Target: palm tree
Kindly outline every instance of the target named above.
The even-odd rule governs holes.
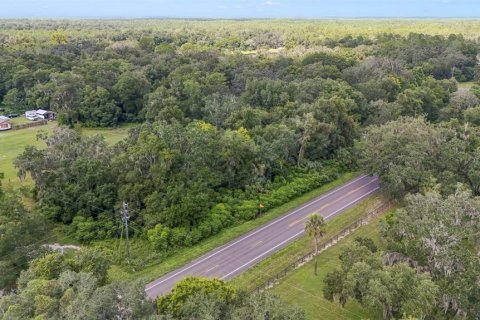
[[[315,246],[315,275],[317,275],[318,261],[318,246],[320,238],[326,234],[325,226],[325,222],[322,216],[315,214],[311,214],[305,224],[305,231],[309,236],[313,237]]]

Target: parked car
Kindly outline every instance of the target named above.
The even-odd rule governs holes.
[[[9,118],[14,118],[19,117],[19,114],[13,113],[11,113],[6,116]]]

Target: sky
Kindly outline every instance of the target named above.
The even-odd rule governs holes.
[[[400,17],[480,17],[480,0],[0,0],[0,18],[163,18],[167,17],[176,18],[325,18]]]

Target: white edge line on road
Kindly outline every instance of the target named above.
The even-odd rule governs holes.
[[[259,258],[265,255],[274,250],[280,246],[292,240],[302,234],[304,232],[303,230],[285,240],[266,251],[256,257],[248,262],[239,267],[225,275],[220,278],[223,280],[229,276],[253,262]]]
[[[348,204],[339,209],[332,213],[324,217],[325,220],[329,218],[333,215],[337,214],[338,212],[343,210],[354,203],[366,197],[372,193],[377,191],[381,188],[379,187],[378,187],[374,189],[365,194],[354,200]]]
[[[145,292],[146,291],[150,290],[168,280],[188,270],[218,254],[242,241],[247,239],[252,236],[277,223],[302,210],[323,199],[339,191],[360,180],[369,176],[365,175],[361,175],[348,183],[340,187],[330,191],[318,198],[287,214],[282,217],[271,222],[259,229],[249,234],[226,246],[204,258],[191,265],[187,266],[183,269],[175,273],[160,281],[155,283],[150,286],[145,288]],[[371,181],[378,180],[376,178]]]
[[[236,272],[241,269],[250,264],[256,260],[267,254],[273,250],[274,250],[280,246],[300,235],[305,232],[303,230],[291,237],[285,240],[254,258],[248,262],[239,267],[225,275],[221,278],[223,280]],[[346,205],[327,216],[324,218],[326,219],[339,212],[351,205],[367,196],[372,193],[378,190],[380,188],[377,188],[373,190],[352,201]]]

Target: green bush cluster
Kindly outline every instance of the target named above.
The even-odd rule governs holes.
[[[210,211],[206,218],[196,226],[189,229],[184,227],[170,228],[162,224],[158,224],[147,232],[148,239],[154,249],[158,252],[167,255],[177,248],[192,246],[200,241],[218,233],[223,229],[237,222],[246,221],[254,219],[264,212],[279,206],[313,189],[317,188],[338,178],[341,170],[336,166],[332,166],[323,170],[323,173],[297,173],[287,181],[283,178],[283,183],[275,182],[272,189],[268,192],[257,194],[247,191],[237,194],[239,197],[226,196],[222,198],[223,202],[216,204]]]
[[[71,226],[70,224],[71,231],[74,237],[79,241],[83,243],[88,243],[94,240],[113,238],[120,234],[119,226],[110,219],[106,218],[95,220],[91,217],[78,216],[74,217]]]
[[[260,197],[261,204],[264,206],[264,210],[268,210],[283,204],[315,188],[317,188],[338,178],[339,174],[338,169],[329,169],[322,173],[306,174],[297,177],[287,184],[274,190],[270,193]]]

